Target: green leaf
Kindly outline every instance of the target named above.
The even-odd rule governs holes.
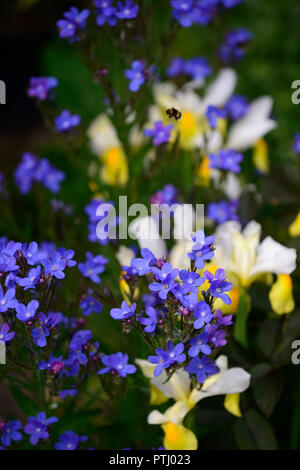
[[[257,380],[254,380],[252,385],[256,402],[260,409],[267,418],[271,416],[278,401],[281,395],[283,387],[283,379],[281,371],[276,371],[266,376],[258,378]]]
[[[235,435],[238,445],[241,450],[277,450],[277,441],[273,430],[269,422],[254,409],[250,409],[245,412],[242,420],[237,422],[235,426]]]

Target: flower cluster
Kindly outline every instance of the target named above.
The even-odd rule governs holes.
[[[41,440],[45,442],[49,440],[51,432],[49,427],[53,424],[58,422],[58,418],[54,416],[47,418],[46,413],[42,411],[43,412],[38,412],[36,416],[29,416],[27,423],[23,426],[20,420],[12,420],[6,423],[0,421],[0,439],[4,447],[0,447],[0,451],[2,449],[11,447],[14,443],[18,443],[24,439],[22,431],[29,436],[29,441],[32,446],[38,445]],[[59,436],[59,440],[54,445],[55,450],[76,450],[79,448],[80,442],[84,442],[89,439],[85,436],[79,436],[73,431],[67,431]]]
[[[69,110],[63,110],[55,119],[55,126],[57,131],[62,132],[67,132],[76,127],[79,125],[81,121],[81,117],[77,114],[72,115]]]
[[[84,263],[78,263],[78,267],[83,276],[93,281],[94,283],[98,284],[102,281],[98,275],[103,273],[105,269],[105,264],[109,261],[102,255],[98,255],[94,256],[92,253],[88,252],[86,254],[86,259]]]
[[[253,34],[243,27],[238,29],[234,30],[228,32],[225,38],[225,42],[220,46],[219,51],[219,56],[221,60],[224,64],[229,64],[240,60],[244,57],[245,53],[244,47],[252,40]]]
[[[171,5],[173,9],[172,13],[181,26],[185,27],[189,27],[195,24],[206,25],[211,22],[215,15],[219,14],[222,10],[222,8],[229,9],[237,5],[244,0],[171,0]]]
[[[148,137],[152,137],[153,139],[153,145],[158,146],[169,142],[173,128],[173,125],[171,124],[165,126],[162,121],[158,121],[154,123],[154,128],[152,129],[145,129],[144,131],[144,135]]]
[[[15,171],[15,182],[22,194],[26,194],[29,193],[34,183],[36,182],[41,184],[55,194],[60,191],[60,184],[65,178],[65,174],[61,171],[57,170],[46,158],[41,159],[27,152],[23,154],[22,159]]]
[[[169,78],[173,78],[179,75],[184,75],[188,77],[193,80],[197,80],[205,78],[211,74],[212,70],[206,58],[202,57],[196,57],[189,59],[185,60],[179,57],[172,58],[172,60],[167,70],[166,69],[166,74]]]
[[[219,224],[223,223],[229,220],[239,220],[237,213],[236,214],[239,205],[239,201],[229,201],[221,200],[221,201],[208,204],[207,209],[207,217]]]
[[[151,363],[156,365],[154,373],[155,377],[159,376],[165,368],[171,376],[176,368],[184,367],[190,374],[195,374],[199,383],[203,383],[206,378],[217,371],[213,358],[214,351],[226,344],[226,335],[224,328],[231,324],[231,316],[223,316],[220,310],[215,311],[214,306],[215,299],[221,299],[226,305],[231,302],[227,293],[232,288],[232,284],[226,280],[225,270],[219,269],[213,274],[205,269],[206,264],[214,255],[213,248],[214,236],[206,237],[203,231],[198,231],[193,237],[192,251],[188,254],[191,260],[191,269],[176,269],[168,262],[156,258],[150,250],[145,248],[141,250],[142,258],[133,258],[130,267],[126,269],[132,274],[126,278],[129,285],[140,277],[145,277],[150,291],[153,295],[152,300],[147,299],[145,311],[138,312],[137,305],[128,298],[122,302],[121,308],[112,308],[111,313],[112,318],[121,322],[126,331],[134,328],[138,330],[155,351],[156,355],[150,355],[148,359]],[[106,364],[108,368],[110,363],[106,357]]]
[[[36,98],[41,101],[44,101],[52,96],[51,94],[52,90],[58,86],[58,79],[55,77],[31,77],[28,92],[28,96]]]
[[[136,18],[140,7],[131,0],[126,0],[122,3],[123,2],[118,1],[115,6],[112,0],[93,0],[96,8],[95,12],[96,16],[96,22],[98,26],[102,26],[107,23],[110,26],[116,26],[118,19],[125,20],[130,20]]]
[[[232,171],[234,173],[239,173],[241,170],[240,164],[243,159],[243,154],[239,153],[232,149],[223,149],[217,154],[209,154],[210,162],[210,167],[222,170]]]
[[[79,34],[85,29],[90,12],[88,9],[83,9],[85,10],[80,11],[75,7],[71,7],[70,10],[64,13],[64,18],[56,22],[59,29],[59,36],[64,39],[68,39],[71,43],[79,40]]]

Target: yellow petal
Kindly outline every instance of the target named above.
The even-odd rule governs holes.
[[[300,236],[300,211],[299,211],[296,218],[295,219],[291,225],[289,226],[288,231],[290,236],[292,237],[296,237]]]
[[[237,417],[242,417],[242,414],[240,408],[240,395],[241,394],[238,393],[234,394],[228,394],[225,396],[224,405],[225,409],[230,413]]]
[[[163,443],[166,450],[198,450],[198,442],[196,437],[194,433],[180,424],[176,425],[172,422],[168,422],[167,424],[162,426],[165,433],[165,437]]]
[[[159,405],[164,403],[168,401],[169,399],[163,392],[156,387],[154,385],[150,384],[150,404],[153,405]]]
[[[126,184],[128,180],[128,167],[126,157],[121,147],[113,147],[108,150],[103,154],[100,157],[103,162],[103,165],[100,174],[102,181],[107,184],[113,186],[122,186]]]
[[[202,160],[196,174],[196,182],[195,180],[196,185],[204,186],[208,186],[210,182],[211,176],[210,160],[209,158],[205,156]]]
[[[292,280],[289,274],[279,274],[276,281],[273,285],[269,293],[269,298],[272,308],[274,312],[280,315],[289,313],[293,311],[295,307],[292,290]]]
[[[259,172],[264,174],[269,173],[270,167],[270,165],[268,153],[268,147],[266,141],[263,139],[259,139],[256,143],[254,147],[253,156],[253,162],[255,166]]]
[[[137,288],[134,290],[133,295],[132,295],[130,287],[126,280],[124,278],[124,272],[123,270],[120,276],[119,284],[122,296],[129,306],[132,304],[132,297],[134,301],[135,300],[138,298],[139,293],[139,289]]]

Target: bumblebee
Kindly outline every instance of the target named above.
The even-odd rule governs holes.
[[[175,118],[176,121],[180,119],[182,115],[182,113],[175,108],[170,108],[166,110],[166,114],[168,115],[170,119],[173,118]]]

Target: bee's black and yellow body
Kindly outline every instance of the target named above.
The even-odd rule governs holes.
[[[173,118],[175,118],[176,121],[180,119],[182,115],[182,113],[175,108],[170,108],[166,110],[166,114],[168,115],[170,119]]]

